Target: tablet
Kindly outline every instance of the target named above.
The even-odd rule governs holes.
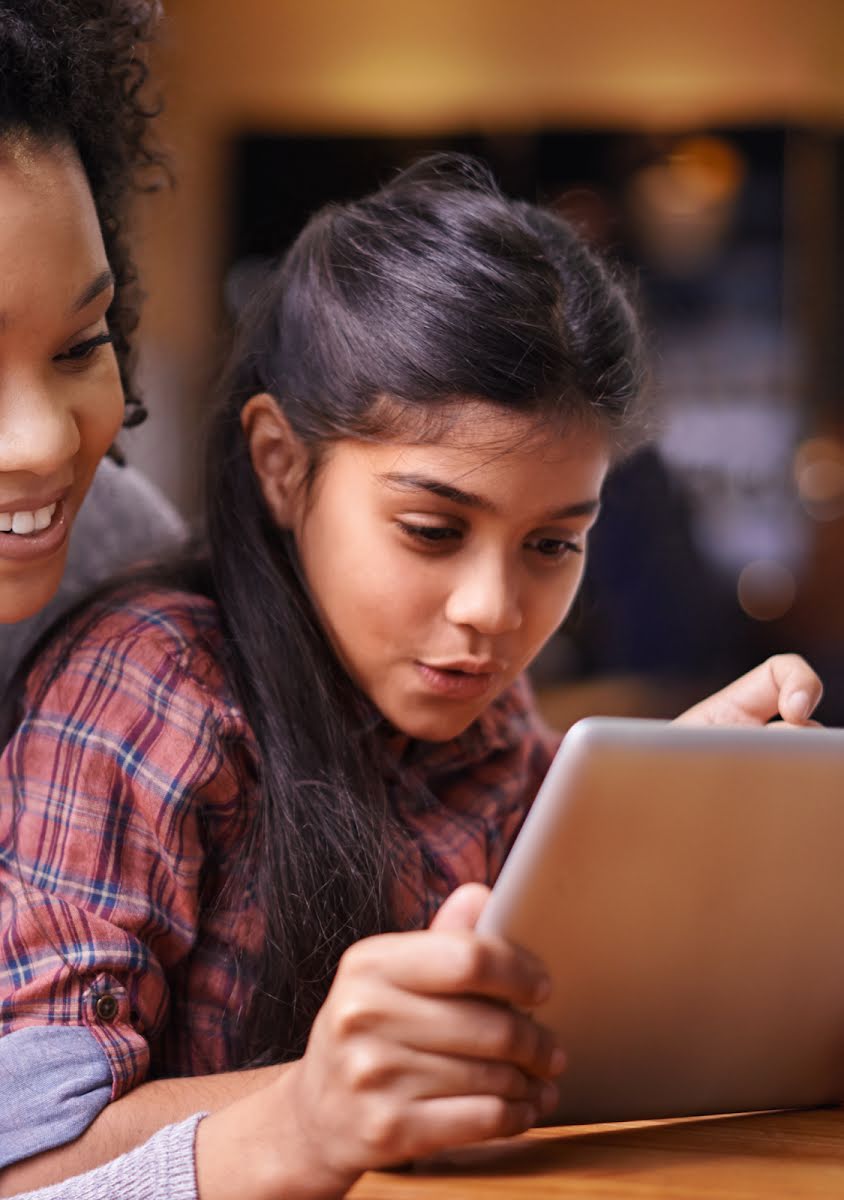
[[[844,1099],[844,730],[783,728],[691,728],[647,720],[589,718],[576,724],[566,736],[506,862],[479,924],[480,932],[495,932],[541,956],[551,973],[553,992],[535,1016],[555,1030],[568,1058],[551,1124],[612,1121],[823,1105]]]

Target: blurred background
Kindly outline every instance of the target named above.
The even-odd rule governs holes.
[[[162,130],[179,184],[139,205],[139,257],[149,298],[142,330],[142,372],[151,420],[124,438],[126,454],[193,516],[203,409],[224,349],[228,317],[268,259],[283,249],[316,206],[367,191],[421,154],[441,148],[471,152],[489,162],[506,191],[554,206],[634,278],[650,332],[657,422],[655,442],[612,477],[577,611],[537,663],[536,676],[549,717],[562,728],[586,712],[670,715],[771,653],[794,649],[808,656],[826,682],[822,719],[844,725],[844,3],[840,0],[637,0],[308,0],[166,0],[167,24],[153,65],[167,102]]]

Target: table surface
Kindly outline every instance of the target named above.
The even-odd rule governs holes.
[[[656,1198],[663,1200],[755,1200],[762,1197],[844,1197],[844,1108],[794,1112],[536,1130],[516,1139],[457,1152],[448,1163],[416,1167],[407,1173],[369,1173],[350,1191],[350,1200],[490,1200],[496,1197],[550,1199],[559,1197]]]

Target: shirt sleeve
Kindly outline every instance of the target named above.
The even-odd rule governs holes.
[[[198,1124],[206,1114],[198,1113],[179,1124],[165,1127],[146,1143],[103,1166],[58,1184],[31,1192],[17,1194],[12,1200],[113,1200],[116,1196],[123,1200],[198,1200],[195,1163],[195,1143]]]
[[[74,1140],[87,1128],[109,1101],[111,1090],[111,1073],[104,1053],[87,1029],[48,1026],[25,1028],[0,1039],[0,1086],[15,1102],[0,1105],[0,1170],[11,1164]]]
[[[204,857],[201,816],[204,806],[237,787],[223,750],[220,714],[199,681],[186,671],[178,639],[170,636],[165,621],[125,608],[85,637],[27,716],[0,759],[0,1031],[0,1039],[27,1028],[49,1026],[87,1030],[108,1065],[109,1099],[116,1099],[147,1077],[150,1044],[168,1020],[168,974],[189,955],[196,936],[200,875]],[[60,1107],[67,1103],[58,1073],[44,1099]],[[8,1082],[0,1075],[0,1111],[15,1101]]]

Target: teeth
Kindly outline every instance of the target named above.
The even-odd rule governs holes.
[[[36,511],[34,515],[35,530],[40,531],[45,530],[50,525],[56,505],[44,507]]]
[[[27,535],[47,529],[51,523],[58,505],[55,503],[33,511],[5,512],[0,514],[0,533],[12,533],[22,535]]]

